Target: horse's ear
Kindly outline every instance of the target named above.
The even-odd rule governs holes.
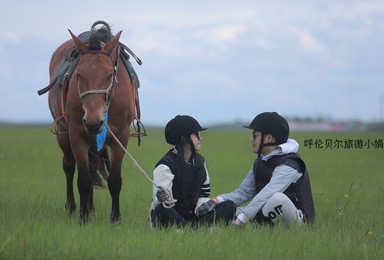
[[[121,31],[115,35],[104,47],[104,51],[106,51],[110,53],[112,53],[115,48],[119,42],[120,34],[121,36],[122,31]]]
[[[71,35],[73,40],[74,40],[75,44],[76,45],[78,49],[81,54],[85,52],[88,49],[86,44],[79,38],[75,35],[69,30],[69,31]]]

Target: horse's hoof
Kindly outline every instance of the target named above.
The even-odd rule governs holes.
[[[121,216],[120,214],[116,216],[113,214],[111,214],[110,219],[110,220],[112,224],[116,224],[121,223]]]
[[[64,208],[64,213],[65,213],[70,217],[72,217],[74,214],[76,210],[76,205],[71,205],[67,203],[66,204]]]

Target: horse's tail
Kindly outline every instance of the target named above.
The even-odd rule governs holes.
[[[88,152],[89,158],[89,166],[92,184],[93,188],[99,188],[106,189],[106,187],[103,181],[103,178],[106,182],[110,171],[110,160],[109,155],[107,149],[104,149],[98,153],[97,154],[96,147],[91,146]]]

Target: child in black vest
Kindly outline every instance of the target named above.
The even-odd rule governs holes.
[[[245,127],[253,130],[252,137],[253,150],[258,156],[248,174],[241,184],[237,189],[230,193],[220,195],[212,200],[216,203],[221,203],[225,201],[233,201],[238,207],[236,213],[237,217],[233,224],[240,225],[250,221],[274,223],[281,221],[288,226],[294,223],[302,224],[303,222],[314,223],[315,213],[308,172],[305,164],[301,157],[297,154],[298,148],[298,143],[292,139],[288,139],[289,133],[289,126],[286,120],[275,112],[266,112],[260,114],[254,118],[250,125]],[[246,207],[239,207],[243,204],[251,201]]]

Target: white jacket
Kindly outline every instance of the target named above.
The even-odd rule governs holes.
[[[158,187],[161,186],[169,190],[173,197],[172,191],[174,176],[174,175],[171,171],[171,170],[167,165],[161,164],[154,169],[153,174],[153,180],[154,182]],[[195,209],[199,207],[202,203],[206,202],[209,200],[210,192],[210,181],[206,163],[204,160],[204,165],[207,176],[202,188],[202,194],[200,198],[199,196]],[[151,209],[153,209],[161,203],[157,198],[156,195],[158,190],[154,185],[153,187],[153,197],[151,205]],[[177,153],[176,149],[174,152]]]

